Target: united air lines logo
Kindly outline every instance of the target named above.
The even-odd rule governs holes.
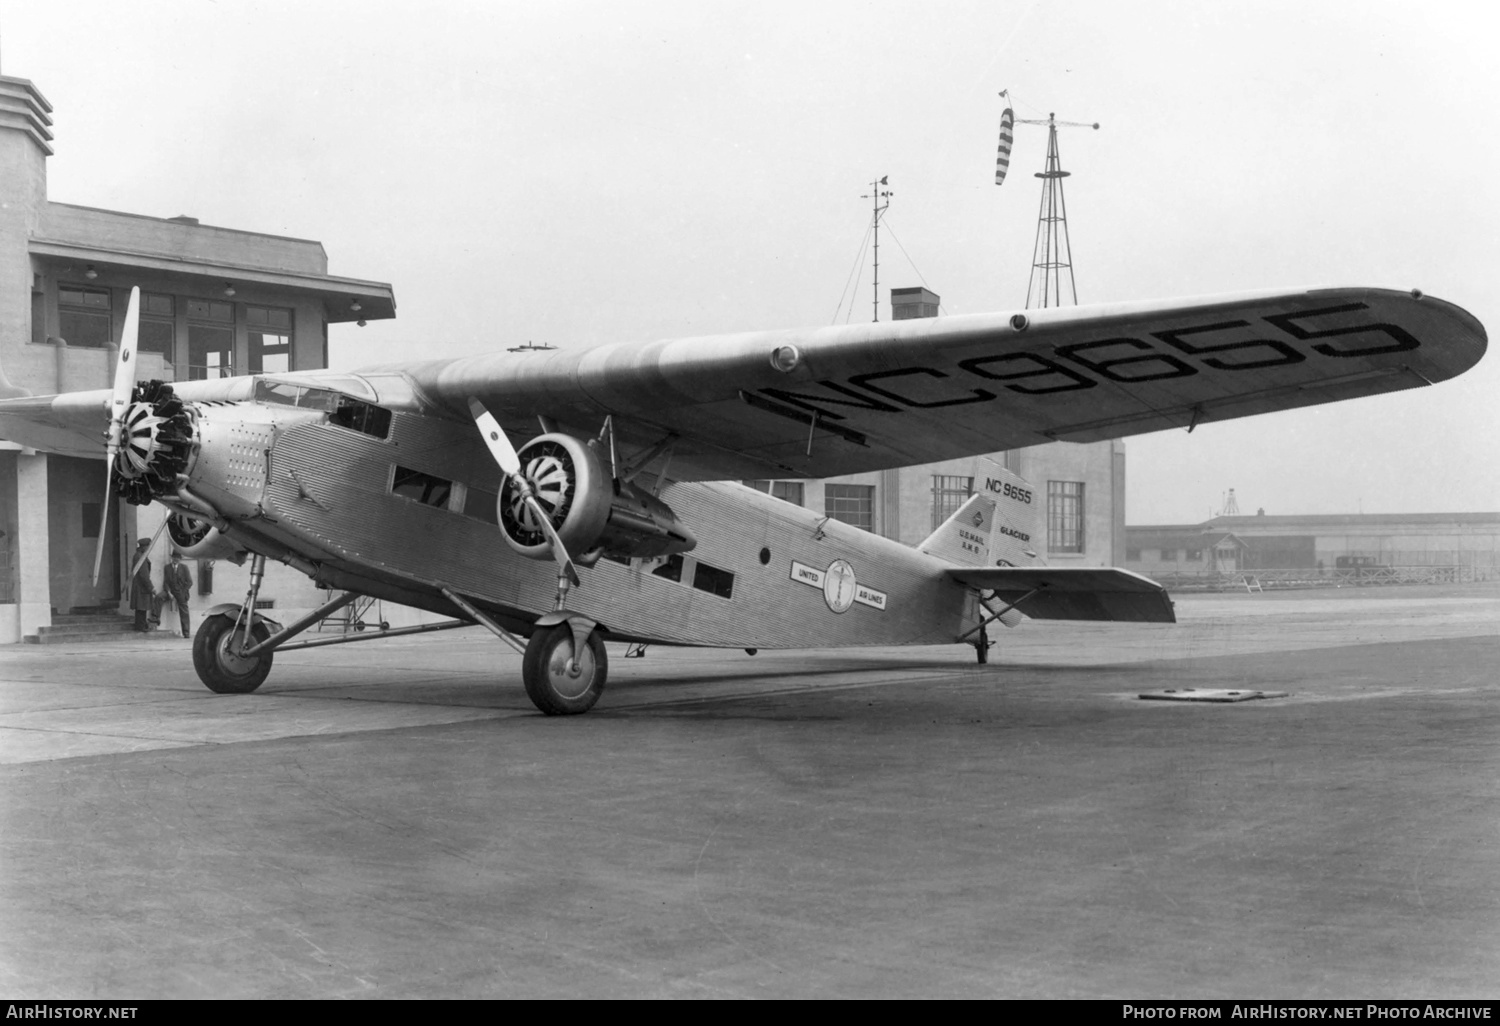
[[[847,560],[835,559],[824,571],[796,561],[791,562],[790,577],[793,581],[821,589],[826,603],[833,612],[841,614],[849,610],[855,602],[882,611],[886,608],[887,597],[885,593],[858,583],[854,568]]]
[[[975,528],[982,528],[984,525],[984,515],[982,510],[978,510],[976,509],[972,515],[971,520],[972,523]]]

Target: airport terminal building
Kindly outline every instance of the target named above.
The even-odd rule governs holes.
[[[24,79],[0,75],[0,397],[110,388],[130,287],[142,288],[138,378],[172,381],[223,375],[326,367],[329,324],[394,317],[394,293],[388,284],[331,276],[323,246],[317,242],[199,224],[192,216],[156,217],[54,202],[47,197],[47,159],[53,152],[52,107],[34,84]],[[109,519],[104,559],[97,588],[91,579],[104,495],[103,461],[50,456],[0,439],[0,644],[18,642],[75,609],[117,608],[135,538],[153,536],[164,514],[159,506],[140,508],[118,502]],[[220,573],[220,599],[239,600],[244,585],[230,587]],[[158,574],[165,560],[165,538],[151,553]],[[203,583],[203,566],[193,576]]]

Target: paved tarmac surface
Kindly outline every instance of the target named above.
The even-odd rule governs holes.
[[[466,631],[284,654],[258,694],[216,697],[197,684],[185,640],[154,637],[66,648],[0,647],[0,996],[9,998],[306,997],[1165,997],[1496,998],[1500,980],[1500,585],[1178,598],[1179,626],[1029,624],[1004,634],[988,668],[962,648],[746,654],[655,649],[638,662],[611,645],[611,687],[592,714],[560,720],[534,714],[519,685],[519,659],[482,633]],[[1139,692],[1168,687],[1259,688],[1291,696],[1233,706],[1140,702]]]

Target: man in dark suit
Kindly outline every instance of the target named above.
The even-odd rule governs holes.
[[[191,637],[190,625],[189,597],[193,582],[193,578],[187,567],[181,560],[181,554],[173,549],[170,563],[164,572],[164,589],[176,606],[178,611],[183,637]]]
[[[159,617],[160,604],[156,602],[154,586],[151,579],[151,561],[145,556],[151,545],[151,540],[142,538],[137,543],[136,554],[139,564],[131,580],[130,593],[130,601],[135,617],[135,630],[142,632],[151,631]]]

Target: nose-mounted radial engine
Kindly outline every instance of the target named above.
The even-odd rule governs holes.
[[[498,499],[498,519],[508,542],[521,555],[541,560],[554,558],[549,536],[537,516],[540,507],[568,551],[582,553],[577,562],[588,567],[605,555],[621,558],[648,558],[690,551],[698,542],[666,503],[627,481],[614,477],[596,441],[584,442],[568,434],[548,433],[531,440],[518,451],[520,473],[530,484],[536,503],[529,503],[512,478],[507,478]]]
[[[190,411],[165,382],[150,380],[134,386],[124,417],[121,442],[113,466],[114,482],[120,496],[133,505],[145,505],[157,498],[176,493],[180,475],[186,475],[192,450],[194,428]]]

